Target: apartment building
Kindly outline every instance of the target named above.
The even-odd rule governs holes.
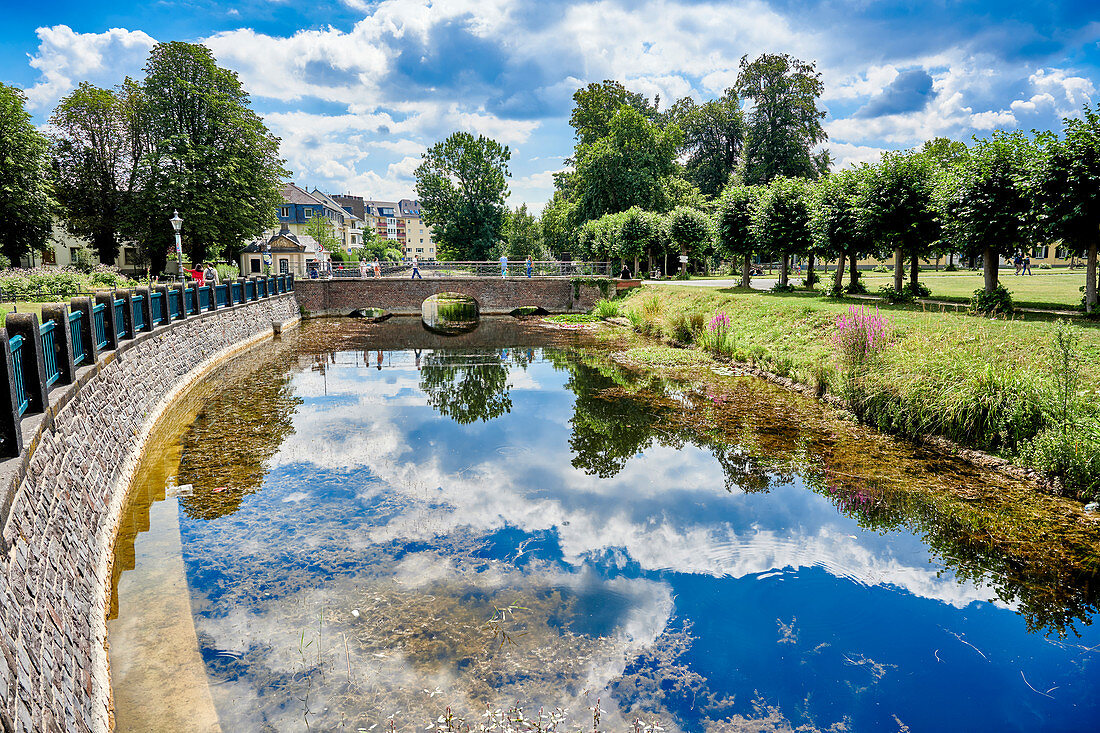
[[[422,222],[420,203],[414,200],[404,199],[395,202],[367,199],[349,194],[329,195],[330,200],[344,208],[348,213],[361,218],[365,231],[374,231],[380,239],[395,242],[394,248],[399,250],[407,258],[411,259],[414,255],[423,260],[436,260],[436,248],[431,236],[431,230]]]

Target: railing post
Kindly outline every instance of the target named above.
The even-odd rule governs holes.
[[[24,386],[29,404],[26,412],[44,412],[49,403],[45,367],[38,316],[32,313],[9,313],[6,318],[6,329],[10,336],[20,335],[24,339],[22,349],[22,361],[24,372]]]
[[[142,310],[143,318],[143,326],[142,331],[150,333],[153,329],[152,292],[151,288],[143,287],[141,288],[135,288],[133,293],[142,297],[140,306]]]
[[[288,291],[292,292],[294,291],[295,277],[294,273],[288,273],[287,278],[288,287]]]
[[[105,351],[117,349],[118,345],[118,341],[115,310],[114,303],[114,293],[100,291],[95,294],[95,300],[96,304],[105,304],[105,308],[103,312],[104,318],[106,342],[107,344]]]
[[[177,298],[179,309],[175,320],[182,320],[187,317],[186,308],[186,283],[183,282],[170,286],[175,292],[175,297]]]
[[[8,335],[6,329],[0,327],[0,371],[4,378],[6,388],[0,388],[0,448],[6,457],[14,457],[19,455],[23,448],[23,441],[21,432],[16,393],[15,378]]]
[[[133,307],[132,292],[128,289],[124,289],[116,291],[116,296],[124,300],[125,304],[123,308],[123,319],[125,334],[124,339],[133,339],[136,335],[134,328]]]
[[[208,310],[213,311],[218,308],[217,301],[217,290],[218,286],[216,283],[208,286],[210,290],[210,304]]]
[[[82,315],[81,320],[81,335],[88,364],[94,365],[97,361],[99,353],[97,342],[95,336],[94,315],[92,310],[94,305],[92,298],[88,297],[73,297],[70,302],[71,309],[80,311]]]
[[[151,292],[160,294],[161,312],[163,318],[158,325],[164,325],[170,322],[168,298],[169,296],[169,289],[167,285],[159,284],[151,288]],[[152,303],[152,297],[150,297],[150,308]]]
[[[69,308],[63,304],[46,304],[42,306],[42,320],[53,320],[55,324],[54,339],[57,351],[56,358],[56,364],[60,374],[58,381],[63,384],[70,384],[75,381],[76,371],[74,352],[72,343],[71,330],[69,326]]]

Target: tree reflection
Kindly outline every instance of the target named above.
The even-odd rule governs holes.
[[[506,349],[498,351],[480,350],[460,350],[434,351],[423,355],[420,365],[420,388],[427,394],[428,404],[442,414],[460,424],[467,424],[494,419],[511,411],[512,401],[509,394],[508,365],[515,365],[525,368],[534,357],[534,352],[528,349]]]

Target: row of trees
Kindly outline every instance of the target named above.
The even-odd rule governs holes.
[[[175,209],[183,214],[182,238],[194,262],[234,254],[241,244],[273,224],[287,172],[279,155],[279,139],[268,131],[233,72],[218,67],[209,49],[200,45],[174,42],[158,44],[151,52],[141,80],[127,79],[116,89],[102,89],[84,82],[58,104],[50,119],[49,137],[36,131],[24,107],[25,98],[19,90],[0,84],[0,145],[0,160],[17,162],[0,166],[0,216],[4,216],[6,231],[0,249],[12,261],[48,246],[53,216],[59,218],[72,235],[90,240],[102,263],[114,262],[123,239],[137,242],[139,255],[156,271],[162,271],[174,238],[169,219]]]

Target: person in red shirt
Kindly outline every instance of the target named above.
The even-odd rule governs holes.
[[[204,271],[201,269],[189,269],[185,270],[190,274],[197,284],[198,288],[204,286]]]

